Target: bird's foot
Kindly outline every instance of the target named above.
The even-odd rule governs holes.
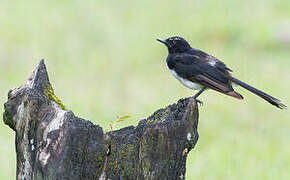
[[[196,100],[193,96],[191,99],[192,103],[193,101],[197,101],[195,102],[201,106],[203,106],[203,102],[201,100],[197,99]]]
[[[201,100],[195,99],[196,102],[201,106],[203,106],[203,102]]]

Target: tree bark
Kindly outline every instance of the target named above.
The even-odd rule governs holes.
[[[18,88],[10,90],[8,94],[8,100],[4,105],[5,111],[3,115],[4,123],[14,130],[16,134],[15,140],[17,157],[17,179],[125,179],[184,179],[185,174],[187,153],[194,147],[198,139],[197,124],[198,126],[198,107],[196,101],[187,98],[179,100],[177,103],[158,110],[146,119],[140,121],[136,127],[132,126],[126,127],[122,129],[105,133],[101,127],[93,124],[89,121],[76,117],[71,110],[65,110],[65,106],[61,102],[55,95],[49,81],[47,71],[43,60],[41,60],[32,73],[25,84]]]

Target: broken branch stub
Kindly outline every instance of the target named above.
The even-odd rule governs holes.
[[[76,117],[72,111],[66,109],[60,100],[56,97],[50,84],[46,68],[43,60],[41,60],[34,70],[25,84],[18,88],[10,90],[8,94],[8,100],[4,105],[5,111],[3,115],[4,123],[14,130],[16,134],[17,174],[17,179],[184,179],[185,174],[187,153],[194,147],[198,139],[197,125],[198,123],[198,107],[195,101],[190,102],[189,98],[179,100],[177,103],[158,110],[146,119],[140,121],[136,127],[132,126],[126,127],[122,129],[105,133],[101,127],[93,124],[89,121]]]

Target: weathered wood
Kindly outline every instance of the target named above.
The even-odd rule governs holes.
[[[65,107],[55,95],[49,81],[45,65],[42,59],[34,70],[25,84],[18,88],[9,91],[8,96],[8,101],[4,104],[5,110],[3,117],[5,123],[16,132],[17,173],[17,179],[130,179],[184,179],[186,164],[187,153],[194,147],[198,139],[197,124],[198,126],[198,107],[195,101],[192,101],[188,98],[179,100],[177,103],[158,110],[148,118],[140,121],[136,127],[132,126],[118,130],[104,133],[101,127],[93,124],[89,121],[76,117],[71,110],[65,110]]]

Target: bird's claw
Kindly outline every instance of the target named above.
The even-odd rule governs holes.
[[[201,100],[195,99],[196,102],[201,106],[203,106],[203,102]]]
[[[201,106],[203,106],[203,102],[201,100],[195,99],[193,96],[191,99],[192,104],[194,101]]]

